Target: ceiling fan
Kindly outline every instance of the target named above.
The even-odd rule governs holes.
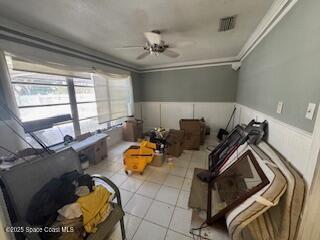
[[[154,30],[150,32],[145,32],[144,35],[147,41],[145,45],[146,46],[133,46],[121,47],[121,49],[139,48],[143,48],[145,51],[136,58],[138,60],[142,59],[148,56],[149,55],[153,55],[157,56],[161,54],[171,58],[175,58],[179,56],[179,54],[169,49],[170,48],[168,44],[161,38],[160,31],[158,30]]]

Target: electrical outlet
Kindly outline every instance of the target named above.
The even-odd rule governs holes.
[[[305,117],[310,120],[314,119],[313,118],[314,112],[315,112],[316,104],[314,103],[309,103],[308,106],[307,111]]]
[[[277,113],[280,114],[282,113],[283,103],[283,101],[279,101],[278,104],[277,109]]]

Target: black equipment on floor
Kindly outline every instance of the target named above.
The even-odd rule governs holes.
[[[208,160],[209,165],[207,170],[201,172],[197,175],[201,181],[206,182],[211,182],[215,177],[219,175],[220,170],[228,160],[231,156],[240,146],[246,142],[250,144],[257,144],[265,137],[267,133],[268,125],[267,121],[261,122],[257,122],[253,120],[244,128],[238,124],[227,137],[214,149],[212,151],[209,155]]]
[[[231,115],[227,125],[225,129],[220,128],[218,133],[217,138],[220,140],[222,140],[230,133],[226,130],[228,130],[229,125],[231,121],[234,116],[236,110],[236,106],[233,110],[232,115]]]

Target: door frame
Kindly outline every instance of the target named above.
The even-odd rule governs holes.
[[[317,207],[318,204],[310,204],[315,201],[315,199],[319,201],[320,197],[320,135],[320,102],[318,108],[314,129],[312,136],[312,141],[308,161],[306,172],[307,176],[312,176],[310,183],[307,183],[306,189],[306,193],[303,212],[302,213],[299,230],[297,240],[312,239],[313,235],[320,236],[320,228],[317,227],[317,224],[313,217],[315,213],[320,214],[320,207]]]

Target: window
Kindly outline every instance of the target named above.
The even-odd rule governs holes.
[[[90,79],[84,79],[74,78],[73,80],[76,97],[77,107],[79,117],[79,121],[80,129],[81,133],[90,132],[94,131],[100,128],[99,124],[97,120],[98,114],[97,109],[96,98],[92,76]]]
[[[119,120],[123,122],[123,118],[127,117],[127,116],[132,114],[132,93],[131,78],[127,76],[119,77],[110,76],[102,75],[93,75],[97,103],[98,117],[99,123],[103,123],[109,121],[110,125],[119,124]]]
[[[10,70],[12,85],[16,100],[19,109],[20,117],[22,122],[28,122],[47,118],[63,114],[71,114],[71,109],[68,92],[67,82],[66,77],[39,73],[19,71],[11,69]],[[75,136],[74,131],[73,122],[59,124],[50,129],[41,130],[36,133],[44,143],[50,146],[62,142],[65,135]]]
[[[108,79],[108,83],[110,91],[111,113],[111,119],[118,119],[127,116],[129,111],[131,94],[130,93],[130,81],[128,77],[124,77],[126,78],[110,78]]]
[[[76,114],[71,121],[55,124],[52,128],[40,130],[36,133],[48,146],[63,142],[63,136],[68,135],[75,137],[76,133],[80,134],[88,132],[92,132],[98,129],[105,129],[123,122],[126,116],[131,115],[132,98],[131,79],[129,76],[116,76],[78,72],[67,71],[64,69],[57,69],[38,64],[34,64],[14,57],[7,56],[7,62],[10,70],[11,80],[13,90],[19,110],[21,121],[26,122],[33,121],[64,114]]]
[[[132,94],[131,93],[131,79],[127,76],[115,78],[100,74],[92,74],[90,80],[76,79],[73,80],[76,94],[76,98],[79,116],[81,133],[95,130],[99,128],[106,128],[117,125],[123,122],[128,115],[131,115],[131,110],[130,106]]]
[[[67,86],[65,77],[59,76],[53,76],[45,74],[33,73],[29,73],[18,71],[11,70],[11,74],[12,84],[17,104],[20,110],[21,115],[21,119],[23,122],[37,120],[52,116],[58,115],[62,113],[70,114],[70,110],[71,112]]]

